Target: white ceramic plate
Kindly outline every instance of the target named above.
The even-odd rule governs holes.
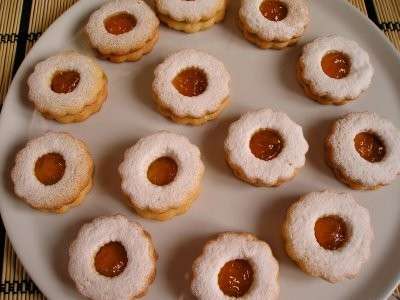
[[[386,297],[399,279],[400,263],[399,249],[400,231],[400,180],[376,192],[352,192],[359,202],[369,209],[376,235],[372,248],[372,256],[356,279],[333,285],[305,274],[285,255],[279,230],[287,207],[300,196],[308,192],[327,188],[351,191],[336,181],[323,159],[323,140],[332,121],[350,111],[374,111],[390,119],[400,128],[400,57],[379,30],[345,1],[315,0],[310,3],[312,21],[298,46],[282,51],[260,50],[244,40],[235,23],[239,1],[231,1],[228,16],[224,22],[205,32],[189,35],[162,28],[160,40],[153,52],[136,63],[113,64],[100,60],[109,78],[110,96],[100,112],[79,124],[63,125],[44,119],[26,102],[26,79],[37,62],[61,50],[74,49],[93,56],[80,30],[91,12],[98,8],[103,0],[79,1],[54,23],[32,49],[16,75],[3,108],[0,126],[0,167],[3,177],[0,188],[2,217],[13,245],[24,266],[42,291],[50,299],[80,299],[67,273],[68,246],[82,224],[97,216],[122,213],[142,223],[152,235],[160,256],[156,280],[148,294],[148,299],[190,299],[189,276],[192,262],[209,236],[222,231],[236,230],[253,232],[270,244],[280,264],[281,299],[378,299]],[[123,203],[117,169],[125,150],[141,137],[164,128],[188,136],[192,142],[200,146],[206,166],[203,193],[187,214],[165,222],[154,222],[139,218]],[[46,214],[35,211],[14,196],[8,175],[16,152],[29,139],[48,130],[67,131],[87,142],[94,157],[96,167],[94,187],[81,206],[63,215]],[[255,188],[236,179],[224,162],[223,143],[229,124],[245,111],[266,107],[285,111],[291,118],[303,126],[306,137],[310,145],[306,166],[294,180],[278,188]],[[154,110],[151,98],[151,85],[154,67],[169,54],[182,48],[195,48],[207,51],[223,61],[232,76],[232,105],[217,119],[199,128],[177,125],[165,119]],[[327,33],[338,33],[356,41],[369,52],[376,71],[372,86],[358,101],[341,107],[320,105],[306,98],[295,79],[295,63],[303,43]]]

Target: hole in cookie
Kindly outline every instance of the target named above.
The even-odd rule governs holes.
[[[263,1],[259,8],[263,16],[267,19],[271,21],[275,21],[276,22],[285,19],[288,13],[288,9],[284,3],[280,1],[276,1],[266,0],[267,1]]]
[[[207,75],[204,71],[196,67],[191,67],[181,71],[173,80],[172,82],[174,86],[181,94],[185,96],[192,97],[197,96],[203,93],[206,89],[208,85]]]
[[[330,215],[319,218],[315,224],[314,229],[315,236],[317,241],[322,248],[329,250],[335,250],[343,246],[347,240],[347,229],[346,224],[340,216]]]
[[[218,283],[221,290],[226,296],[238,298],[243,296],[247,293],[251,286],[253,282],[253,270],[250,264],[247,260],[241,259],[236,259],[228,262],[223,266],[219,272],[218,277]]]
[[[381,161],[384,157],[386,152],[384,144],[378,136],[373,133],[369,132],[361,132],[356,135],[354,139],[355,148],[361,157],[370,162],[377,162]]]
[[[336,79],[340,79],[345,77],[349,74],[351,66],[351,62],[349,56],[341,52],[335,51],[328,52],[322,59],[321,64],[322,68],[325,74],[330,77]]]
[[[95,267],[97,272],[102,275],[108,277],[113,277],[117,276],[123,272],[126,267],[128,260],[126,251],[123,245],[119,242],[109,242],[100,248],[95,257]]]
[[[51,88],[54,92],[59,93],[69,93],[73,91],[78,85],[80,81],[80,74],[75,71],[70,70],[66,71],[59,71],[55,73],[52,79],[51,84]]]
[[[65,160],[64,160],[63,156],[57,153],[49,153],[42,156],[36,161],[35,166],[35,176],[42,184],[47,185],[51,185],[55,184],[60,181],[64,174],[66,166]]]
[[[269,129],[263,129],[256,132],[252,137],[250,141],[250,149],[254,156],[262,160],[268,161],[273,159],[279,155],[282,150],[283,146],[283,141],[280,135],[277,131]]]
[[[135,27],[137,22],[136,18],[132,15],[126,12],[122,12],[111,16],[105,19],[104,24],[105,27],[108,32],[114,35],[118,35],[126,33],[130,31]]]
[[[176,161],[169,157],[165,156],[157,159],[152,162],[149,167],[147,172],[147,176],[150,182],[154,184],[159,186],[163,186],[168,184],[172,182],[176,176],[178,168]]]

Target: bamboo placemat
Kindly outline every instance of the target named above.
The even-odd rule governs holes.
[[[50,24],[77,0],[0,0],[0,108],[12,78],[26,54],[35,42]],[[45,299],[36,286],[26,273],[13,250],[10,242],[5,234],[2,222],[0,222],[0,254],[3,258],[0,264],[1,275],[0,300],[40,300]],[[365,14],[380,28],[400,51],[400,0],[348,0]],[[398,287],[391,298],[400,300],[400,291]]]

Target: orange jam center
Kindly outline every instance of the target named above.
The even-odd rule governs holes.
[[[52,185],[58,182],[63,176],[65,171],[66,165],[65,161],[62,155],[55,153],[49,153],[42,156],[36,161],[35,166],[35,176],[42,184],[47,185]]]
[[[385,148],[383,143],[378,136],[372,133],[368,132],[363,132],[358,134],[357,134],[354,140],[356,150],[359,153],[361,157],[370,162],[378,162],[382,160],[385,155]]]
[[[286,5],[280,1],[275,1],[265,0],[267,1],[263,1],[260,7],[261,12],[264,17],[271,21],[280,21],[286,18],[288,11]]]
[[[271,160],[279,155],[283,147],[283,142],[280,136],[276,131],[269,129],[264,129],[255,133],[252,137],[250,141],[250,148],[252,153],[258,158],[266,161]]]
[[[324,248],[328,250],[335,250],[343,246],[347,240],[347,231],[345,222],[341,218],[337,216],[332,215],[330,216],[326,216],[318,219],[315,225],[314,230],[315,236],[319,244]]]
[[[117,276],[123,272],[127,264],[128,260],[126,250],[120,242],[109,242],[100,248],[95,257],[95,267],[97,272],[104,276],[109,277],[113,277]]]
[[[70,93],[76,88],[80,81],[80,75],[78,72],[74,71],[59,71],[53,76],[51,84],[51,88],[54,92],[59,93]]]
[[[174,86],[181,94],[185,96],[192,97],[197,96],[203,93],[206,89],[208,85],[207,77],[203,70],[195,67],[191,67],[183,70],[174,78],[172,82]]]
[[[171,183],[174,179],[177,173],[178,168],[176,162],[170,157],[165,156],[157,159],[151,163],[149,167],[147,172],[147,176],[151,183],[159,186],[163,186]]]
[[[119,35],[130,31],[135,27],[137,22],[135,17],[132,15],[126,12],[122,12],[117,14],[116,14],[109,17],[104,21],[104,25],[107,31],[112,34],[117,35]]]
[[[253,270],[250,264],[247,260],[241,259],[236,259],[228,262],[222,267],[218,275],[218,283],[220,288],[224,294],[228,296],[237,298],[241,297],[247,293],[253,282]]]
[[[345,54],[337,51],[331,51],[333,52],[329,52],[322,58],[321,65],[323,70],[326,75],[332,78],[339,79],[346,77],[349,73],[350,72],[351,64],[349,57]]]

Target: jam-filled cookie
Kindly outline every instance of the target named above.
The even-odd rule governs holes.
[[[375,113],[365,112],[359,112],[357,113],[351,113],[336,121],[333,125],[329,134],[326,139],[325,144],[327,162],[333,171],[337,178],[353,189],[376,189],[389,184],[400,174],[400,131],[388,120],[379,116]]]
[[[289,46],[295,44],[302,35],[309,21],[309,13],[306,1],[302,0],[242,0],[239,12],[239,25],[245,38],[252,43],[263,49],[271,48],[276,49],[281,49]]]
[[[197,0],[193,1],[171,0],[155,0],[155,6],[158,16],[163,23],[176,30],[183,31],[189,33],[197,32],[201,30],[204,30],[223,20],[225,15],[226,8],[228,0]]]
[[[199,196],[204,169],[199,149],[189,141],[186,137],[164,131],[162,131],[143,138],[125,152],[124,159],[119,168],[119,171],[122,178],[122,189],[129,199],[129,203],[139,215],[145,218],[154,219],[163,221],[184,213],[189,209],[192,203]]]
[[[105,217],[100,217],[82,226],[75,240],[69,248],[69,260],[68,271],[76,286],[81,294],[91,299],[112,300],[128,300],[140,298],[145,295],[156,276],[156,261],[158,257],[153,245],[150,235],[139,223],[132,221],[121,215]]]
[[[288,209],[286,219],[283,226],[283,235],[288,255],[296,262],[303,271],[313,276],[320,277],[332,283],[356,277],[362,266],[368,259],[370,255],[370,248],[373,236],[368,210],[357,203],[349,193],[339,193],[330,191],[316,192],[305,195]]]
[[[79,205],[91,188],[94,165],[90,154],[85,144],[81,141],[65,133],[61,133],[49,132],[49,133],[29,141],[25,147],[16,155],[15,164],[11,172],[11,177],[14,184],[14,189],[15,193],[32,207],[39,210],[50,212],[63,213],[72,207]]]
[[[193,265],[193,277],[191,286],[193,294],[199,299],[203,300],[226,299],[266,299],[270,300],[278,298],[279,292],[278,276],[279,266],[268,244],[263,241],[257,239],[254,235],[247,233],[228,232],[220,234],[214,239],[207,242],[201,254],[195,261]]]
[[[256,186],[277,186],[289,180],[295,176],[300,168],[305,165],[305,155],[308,150],[308,144],[303,135],[302,128],[288,117],[285,113],[271,110],[272,109],[262,109],[260,110],[246,113],[238,120],[231,124],[225,143],[226,160],[235,175],[245,181]]]
[[[155,78],[153,84],[153,88],[154,100],[160,113],[177,123],[183,124],[200,125],[208,121],[216,118],[229,103],[230,81],[230,76],[222,62],[207,53],[191,49],[187,49],[178,52],[171,55],[155,69]]]
[[[85,29],[91,45],[98,52],[99,56],[112,62],[118,63],[126,61],[137,61],[144,55],[151,52],[159,37],[159,21],[152,9],[143,0],[115,0],[105,4],[91,15]]]
[[[63,123],[79,122],[85,120],[91,115],[99,111],[103,103],[107,97],[107,77],[99,65],[90,58],[75,52],[69,51],[51,57],[39,63],[35,66],[34,71],[29,77],[27,82],[29,90],[28,95],[29,100],[32,101],[36,109],[45,117]]]
[[[364,50],[355,42],[340,36],[334,35],[331,35],[318,38],[304,46],[302,53],[297,64],[297,77],[300,84],[308,97],[322,104],[330,104],[341,105],[346,103],[359,97],[361,93],[369,87],[373,76],[374,70],[370,62],[368,53]]]

